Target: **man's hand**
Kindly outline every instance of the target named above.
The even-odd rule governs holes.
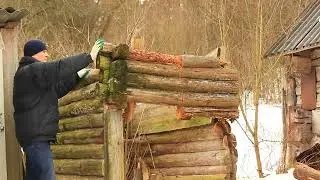
[[[98,39],[95,43],[93,47],[92,48],[91,52],[90,53],[92,59],[94,63],[94,67],[95,67],[96,61],[97,56],[99,51],[104,47],[104,40],[102,39]]]

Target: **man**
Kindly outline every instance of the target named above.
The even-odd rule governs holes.
[[[103,40],[98,40],[94,45],[90,54],[82,54],[73,56],[57,61],[47,62],[49,56],[47,50],[46,44],[39,40],[29,40],[24,47],[24,57],[20,60],[18,69],[14,78],[13,101],[15,111],[14,115],[17,139],[26,154],[26,180],[51,180],[55,179],[53,165],[52,154],[50,148],[50,143],[55,142],[58,128],[59,115],[58,108],[58,99],[64,96],[76,86],[80,78],[82,78],[88,73],[88,69],[83,69],[91,63],[96,61],[97,55],[105,43]]]

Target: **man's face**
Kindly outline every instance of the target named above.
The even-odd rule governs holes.
[[[44,50],[32,56],[34,58],[42,62],[46,62],[48,60],[49,56],[48,52],[46,51],[48,50]]]

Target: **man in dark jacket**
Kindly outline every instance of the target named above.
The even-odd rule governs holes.
[[[58,128],[59,115],[58,108],[58,99],[64,96],[76,86],[80,78],[88,73],[88,69],[83,69],[92,62],[95,62],[98,52],[103,47],[104,41],[99,39],[94,45],[90,54],[82,54],[73,56],[60,60],[47,62],[49,55],[48,55],[46,46],[41,40],[29,40],[24,47],[24,56],[20,61],[19,66],[14,78],[13,101],[15,111],[14,116],[16,131],[16,136],[19,143],[23,149],[26,155],[26,180],[50,180],[55,179],[53,165],[52,154],[50,148],[50,143],[55,142]]]

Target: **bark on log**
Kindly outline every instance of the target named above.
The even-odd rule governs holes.
[[[229,150],[222,150],[218,151],[214,151],[202,152],[191,153],[169,154],[145,158],[146,163],[151,167],[156,168],[161,168],[180,167],[201,166],[213,166],[230,165],[230,157]]]
[[[216,139],[214,140],[207,140],[201,141],[189,142],[173,144],[172,143],[168,144],[152,144],[151,147],[152,155],[154,156],[168,154],[188,153],[203,152],[212,151],[225,150],[227,149],[223,146],[222,139]],[[149,150],[150,151],[149,147],[144,147],[145,150]],[[147,154],[151,154],[149,153],[147,152]]]
[[[127,73],[127,86],[135,88],[157,89],[170,91],[185,92],[211,93],[238,93],[239,85],[237,81],[221,81],[201,80],[185,78],[171,77],[158,76],[136,73]]]
[[[105,44],[103,48],[100,52],[100,55],[108,57],[111,57],[113,61],[114,60],[121,59],[125,59],[129,56],[130,52],[129,50],[129,46],[125,44],[114,45],[109,43],[110,44]]]
[[[146,140],[150,143],[158,144],[169,143],[179,143],[196,141],[207,140],[211,140],[222,139],[219,137],[214,135],[213,129],[212,125],[206,125],[208,126],[204,126],[193,128],[184,129],[180,130],[172,131],[165,133],[160,133],[147,135],[145,136]]]
[[[189,107],[185,107],[184,110],[186,114],[193,114],[194,116],[198,116],[202,117],[202,116],[206,117],[210,117],[221,120],[229,119],[230,120],[234,120],[238,118],[239,114],[239,113],[238,109],[231,109],[233,108],[227,109],[221,109],[206,107],[195,107],[193,108]]]
[[[78,129],[93,128],[103,127],[104,126],[103,117],[103,113],[99,113],[101,114],[89,114],[87,115],[70,118],[63,119],[59,120],[59,131],[61,132],[65,131],[69,131]]]
[[[91,99],[99,95],[99,96],[103,96],[107,94],[108,89],[106,85],[97,82],[92,84],[91,84],[80,89],[73,91],[69,93],[63,97],[59,99],[59,103],[58,104],[59,106],[63,106],[71,103],[74,102],[87,99]]]
[[[169,176],[186,175],[211,175],[222,174],[226,174],[230,173],[230,170],[228,166],[199,166],[195,167],[184,167],[166,168],[152,169],[150,170],[151,174],[161,174],[165,176]]]
[[[51,148],[53,156],[53,158],[58,159],[103,159],[104,157],[104,149],[103,144],[88,144],[84,145],[52,145]]]
[[[88,75],[83,80],[82,78],[78,84],[75,89],[79,89],[90,84],[97,82],[102,82],[103,78],[103,71],[101,71],[98,69],[91,69]]]
[[[295,166],[294,175],[295,178],[300,179],[306,179],[311,178],[316,179],[320,179],[320,171],[314,169],[308,166],[301,163],[297,163]]]
[[[104,132],[103,128],[96,128],[94,129],[84,129],[72,131],[62,132],[57,134],[57,143],[60,144],[87,144],[91,143],[102,144],[104,143],[103,138],[104,140]]]
[[[74,175],[94,176],[104,176],[104,160],[97,160],[91,159],[77,160],[66,159],[62,160],[54,160],[54,165],[55,171],[57,174]]]
[[[183,67],[203,68],[220,68],[227,64],[226,62],[221,61],[215,57],[209,56],[201,56],[185,55],[181,55],[182,59]]]
[[[195,93],[187,93],[171,92],[155,90],[147,90],[128,88],[128,94],[127,99],[138,102],[158,104],[176,105],[180,106],[189,107],[206,107],[211,106],[209,107],[224,108],[233,108],[238,107],[240,101],[238,95],[217,94]]]
[[[180,68],[176,66],[172,65],[166,65],[154,63],[147,63],[136,61],[127,61],[128,71],[128,72],[137,73],[141,73],[153,75],[172,77],[187,78],[200,79],[213,80],[232,81],[238,81],[239,79],[239,74],[236,70],[228,68],[218,68],[214,69],[208,68]]]
[[[98,98],[94,99],[91,99],[74,102],[70,104],[63,106],[59,107],[59,114],[61,118],[78,116],[81,115],[92,113],[99,113],[103,112],[103,104],[102,99]]]
[[[194,175],[178,176],[163,176],[165,177],[158,176],[154,177],[152,175],[150,180],[227,180],[231,179],[227,177],[230,175],[226,174],[219,174],[215,175]]]
[[[66,175],[62,175],[56,174],[56,180],[104,180],[104,178],[103,177],[91,176],[80,176]]]

